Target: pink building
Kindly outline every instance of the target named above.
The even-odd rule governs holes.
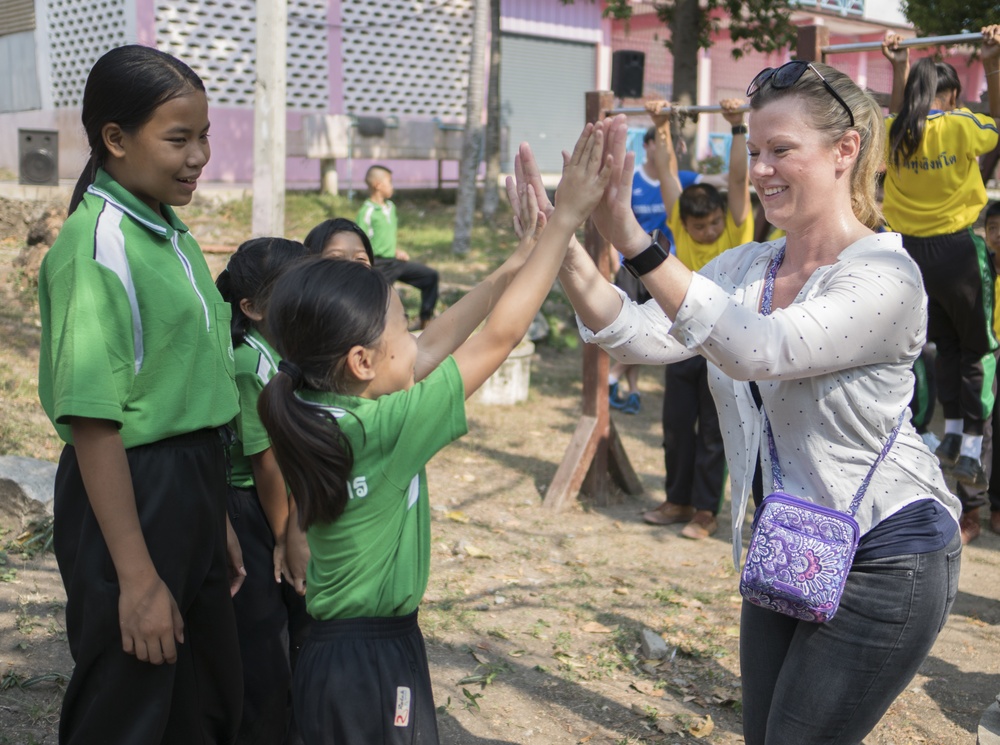
[[[793,14],[793,22],[798,26],[815,25],[829,27],[831,45],[880,40],[888,27],[908,38],[915,34],[894,0],[801,0]],[[765,67],[776,67],[795,56],[795,48],[779,53],[767,54],[749,51],[737,61],[731,56],[732,44],[726,32],[716,33],[712,48],[699,52],[698,104],[710,105],[729,97],[742,97],[754,75]],[[671,99],[673,91],[672,56],[662,42],[670,33],[657,18],[651,2],[634,2],[634,17],[628,23],[616,21],[613,26],[612,49],[633,49],[645,52],[645,97]],[[870,52],[830,55],[826,61],[849,75],[859,84],[877,92],[887,93],[891,90],[892,70],[878,49]],[[978,61],[969,63],[970,48],[947,49],[946,59],[959,71],[965,100],[978,101],[987,88],[982,66]],[[729,127],[719,115],[699,116],[696,158],[702,159],[726,149],[719,146],[728,137]],[[933,48],[911,51],[913,59],[933,53]]]
[[[212,181],[248,183],[252,176],[253,96],[256,35],[254,0],[192,0],[181,3],[143,0],[7,0],[14,23],[0,30],[0,60],[11,61],[0,68],[0,167],[19,171],[19,129],[58,131],[58,176],[76,178],[88,153],[79,117],[83,85],[91,65],[107,48],[135,42],[156,46],[185,60],[206,81],[211,107],[213,156],[204,176]],[[287,57],[287,119],[290,143],[286,174],[289,186],[316,187],[320,180],[319,160],[300,157],[303,117],[332,114],[395,117],[459,129],[464,124],[472,24],[472,0],[455,0],[445,3],[422,0],[297,0],[289,3]],[[557,0],[503,0],[501,29],[505,50],[502,80],[507,142],[532,141],[544,162],[558,164],[558,152],[581,124],[583,93],[607,82],[611,30],[610,22],[601,18],[601,5],[583,0],[567,7]],[[436,184],[438,163],[429,159],[392,163],[400,185]],[[342,186],[350,172],[358,184],[367,162],[337,162]],[[445,177],[457,174],[457,163],[444,163]]]
[[[213,157],[204,174],[208,180],[246,185],[252,178],[253,90],[255,75],[255,0],[191,0],[181,3],[150,0],[6,0],[0,48],[0,166],[18,173],[23,155],[20,129],[58,132],[58,176],[74,180],[86,160],[87,149],[79,118],[83,85],[92,63],[107,49],[132,41],[155,46],[186,60],[205,80],[211,104]],[[461,129],[464,125],[474,0],[299,0],[289,3],[287,57],[288,186],[314,189],[320,182],[320,160],[304,157],[303,124],[306,118],[333,115],[373,116],[416,123],[418,129]],[[635,16],[628,25],[602,18],[603,3],[579,0],[567,6],[558,0],[503,0],[501,5],[503,166],[510,169],[513,150],[521,140],[530,142],[544,170],[557,173],[561,166],[560,151],[570,145],[584,120],[584,92],[609,88],[612,50],[637,49],[645,52],[645,96],[671,98],[671,58],[662,41],[668,30],[656,19],[651,3],[635,2]],[[906,31],[907,25],[892,0],[798,0],[795,23],[828,25],[833,43],[878,39],[886,25]],[[768,55],[752,53],[733,61],[725,32],[711,49],[699,53],[699,103],[711,104],[726,96],[742,96],[749,80],[759,69],[785,62],[793,51]],[[891,69],[877,52],[837,56],[832,62],[872,89],[888,91]],[[426,186],[438,183],[437,160],[390,161],[400,186]],[[700,118],[697,157],[710,155],[728,130],[718,115]],[[955,50],[953,61],[962,74],[967,97],[977,98],[985,86],[981,65],[968,65],[964,50]],[[358,185],[369,161],[340,158],[336,164],[340,185]],[[457,161],[441,164],[445,179],[457,176]]]

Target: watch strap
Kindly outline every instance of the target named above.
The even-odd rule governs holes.
[[[670,254],[669,249],[669,242],[660,230],[654,230],[651,236],[651,245],[631,259],[624,259],[623,265],[630,274],[637,278],[650,272],[666,261]]]

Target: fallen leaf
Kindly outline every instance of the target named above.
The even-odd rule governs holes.
[[[467,555],[473,558],[491,558],[489,554],[482,550],[476,547],[471,544],[465,544],[463,548]]]
[[[644,680],[640,680],[630,683],[629,687],[637,691],[646,695],[660,697],[661,691],[655,688],[654,684],[650,681]]]
[[[458,510],[453,510],[455,511],[450,511],[445,514],[446,518],[453,521],[465,524],[470,522],[470,518],[462,512]]]
[[[613,589],[613,593],[620,595],[629,595],[629,590],[625,587],[617,587]]]
[[[691,724],[688,728],[688,730],[693,737],[700,739],[711,735],[714,730],[714,723],[710,715],[706,715],[705,717]]]
[[[488,665],[490,662],[489,658],[475,651],[472,651],[472,655],[477,662],[482,665]]]
[[[661,733],[668,734],[674,734],[682,732],[681,726],[672,718],[661,718],[656,720],[656,727]]]
[[[583,625],[581,630],[587,633],[604,634],[611,633],[615,630],[597,622],[592,621]]]

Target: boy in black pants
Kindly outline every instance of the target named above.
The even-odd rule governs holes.
[[[416,288],[421,292],[421,302],[419,314],[419,328],[423,329],[433,316],[439,292],[439,276],[437,271],[418,262],[410,261],[408,254],[397,247],[397,234],[398,220],[395,205],[390,199],[394,192],[390,170],[383,166],[373,165],[368,169],[365,179],[369,189],[369,196],[358,213],[357,222],[369,237],[375,258],[374,268],[390,282],[400,281]]]

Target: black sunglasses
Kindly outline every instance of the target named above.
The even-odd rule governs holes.
[[[756,75],[748,87],[746,94],[748,98],[752,98],[768,81],[774,89],[784,89],[792,86],[800,79],[807,69],[812,70],[819,78],[830,93],[840,104],[848,115],[851,127],[855,127],[855,120],[852,111],[843,99],[816,68],[809,62],[801,60],[794,60],[775,68],[766,68]]]

